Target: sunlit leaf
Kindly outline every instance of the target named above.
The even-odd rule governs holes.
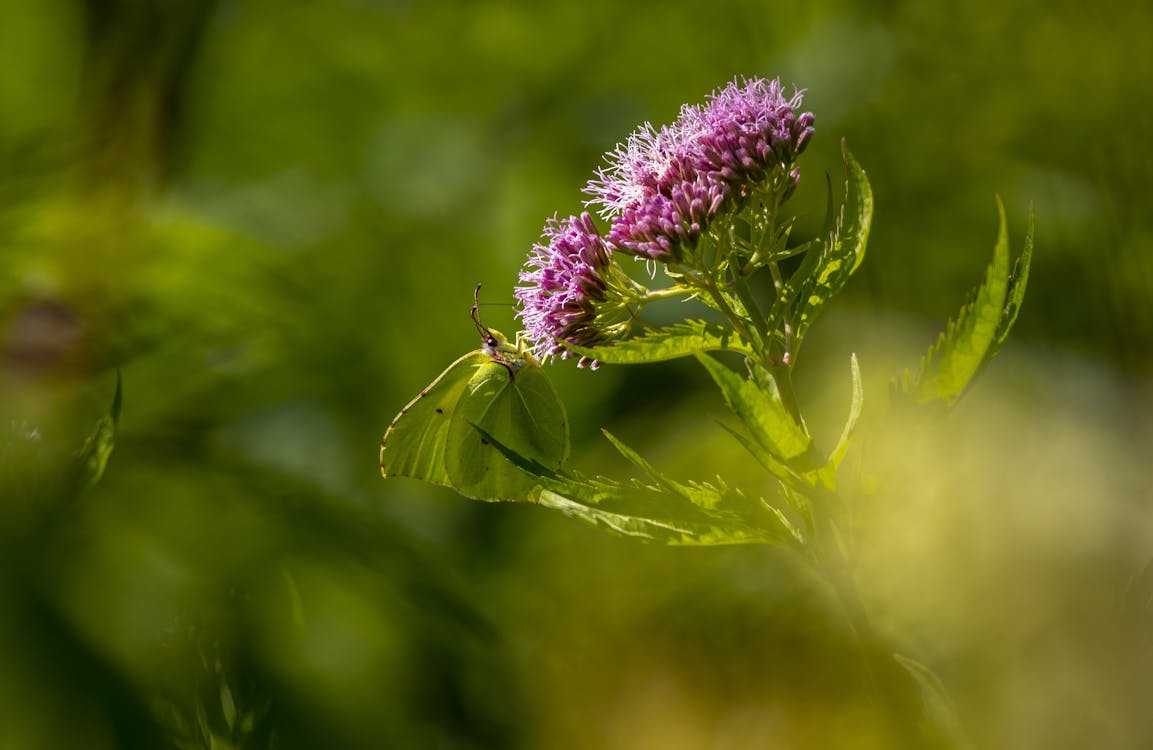
[[[845,198],[831,225],[827,238],[823,245],[810,251],[788,282],[774,309],[773,318],[778,319],[783,316],[785,309],[791,309],[795,349],[826,303],[839,292],[864,259],[873,210],[873,195],[865,172],[846,147],[842,144],[846,169]]]
[[[520,454],[483,429],[477,428],[478,432],[519,469],[533,478],[534,489],[518,500],[535,502],[617,533],[659,543],[681,545],[707,545],[761,543],[783,544],[800,542],[801,535],[781,512],[761,501],[753,501],[737,490],[720,483],[679,483],[666,477],[618,440],[609,436],[614,445],[646,472],[659,478],[654,486],[637,481],[621,482],[600,477],[588,478],[570,470],[556,471]]]
[[[756,441],[777,458],[785,461],[804,455],[812,440],[806,431],[791,415],[782,400],[771,377],[765,382],[773,388],[766,388],[738,374],[709,355],[698,353],[697,358],[714,379],[730,409],[741,419]]]
[[[1029,275],[1034,241],[1035,225],[1034,209],[1030,205],[1029,220],[1021,256],[1015,262],[1009,278],[1009,289],[1004,309],[996,335],[993,347],[986,361],[993,356],[1006,339],[1012,327],[1015,323],[1024,297]]]
[[[782,539],[773,536],[760,529],[742,526],[695,522],[672,518],[653,517],[617,512],[605,507],[578,502],[560,493],[544,489],[538,501],[540,505],[557,510],[571,517],[587,522],[612,533],[655,543],[682,546],[699,546],[768,543],[782,543]]]
[[[751,353],[749,345],[730,328],[724,325],[697,320],[689,320],[650,331],[640,336],[606,347],[590,348],[567,344],[568,348],[575,353],[603,363],[616,364],[634,364],[664,361],[703,352],[724,350]]]
[[[1033,239],[1033,222],[1031,216],[1023,254],[1011,270],[1010,251],[1004,207],[998,196],[999,229],[993,259],[986,272],[984,282],[971,293],[969,300],[922,359],[917,375],[906,374],[897,389],[923,403],[937,399],[951,405],[961,397],[974,378],[997,352],[1015,321],[1025,291],[1031,259]]]
[[[836,445],[830,454],[825,466],[819,471],[825,484],[831,488],[835,486],[835,479],[836,473],[849,447],[852,436],[861,413],[863,402],[863,389],[858,361],[854,353],[851,357],[851,372],[852,394],[849,412],[844,427]]]

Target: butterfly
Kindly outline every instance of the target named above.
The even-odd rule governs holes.
[[[461,356],[407,404],[392,421],[381,441],[380,466],[383,477],[410,477],[452,488],[464,495],[479,500],[528,500],[538,481],[514,464],[488,440],[490,436],[512,452],[554,471],[566,462],[570,450],[567,414],[541,364],[518,336],[514,344],[498,331],[483,326],[479,313],[479,284],[469,313],[481,337],[481,348]]]

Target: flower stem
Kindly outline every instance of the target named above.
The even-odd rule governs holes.
[[[784,350],[782,356],[782,363],[787,366],[791,366],[791,359],[793,340],[793,329],[791,315],[788,305],[783,305],[782,319],[784,338]],[[778,299],[785,294],[785,283],[778,264],[775,260],[768,264]]]
[[[692,293],[694,291],[687,287],[678,285],[662,289],[654,290],[644,289],[637,300],[642,304],[657,300],[672,298]]]

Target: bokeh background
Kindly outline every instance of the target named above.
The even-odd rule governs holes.
[[[817,124],[794,205],[800,237],[816,232],[824,212],[826,173],[838,181],[843,137],[873,180],[877,210],[865,266],[807,340],[796,378],[817,435],[835,435],[848,400],[848,353],[861,358],[870,430],[859,459],[877,490],[858,506],[861,592],[881,632],[940,676],[975,747],[1147,747],[1153,744],[1153,492],[1153,177],[1153,6],[1131,0],[958,2],[473,2],[374,0],[0,0],[0,748],[613,748],[886,747],[887,738],[844,619],[821,581],[789,554],[757,547],[671,549],[615,538],[535,507],[477,505],[436,487],[378,477],[378,438],[401,405],[477,340],[467,316],[473,285],[483,282],[488,324],[511,332],[515,275],[547,216],[580,210],[581,188],[606,151],[643,120],[661,122],[737,75],[766,75],[803,87]],[[677,477],[719,472],[754,493],[770,489],[719,427],[724,405],[688,364],[577,371],[569,361],[550,368],[572,418],[576,466],[621,475],[623,470],[597,431],[606,426]],[[995,239],[998,192],[1019,249],[1031,203],[1037,211],[1036,256],[1026,304],[1009,344],[961,406],[944,420],[909,425],[884,414],[889,379],[916,360],[980,277]],[[81,492],[69,467],[111,402],[119,369],[124,393],[116,445],[101,482]]]

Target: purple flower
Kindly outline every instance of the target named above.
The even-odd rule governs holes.
[[[791,99],[785,99],[779,81],[754,78],[741,82],[733,81],[724,88],[710,95],[708,104],[699,109],[683,111],[682,116],[689,116],[700,120],[694,128],[700,134],[693,144],[691,159],[696,170],[730,183],[743,185],[759,183],[772,176],[772,169],[779,166],[787,170],[805,148],[813,132],[813,115],[809,113],[796,114],[802,102],[803,92],[796,92]]]
[[[517,313],[523,323],[524,335],[536,356],[543,360],[554,355],[569,356],[564,342],[590,347],[609,342],[620,328],[619,321],[598,319],[604,308],[623,310],[623,305],[611,303],[619,301],[623,272],[612,263],[611,250],[599,233],[591,215],[586,212],[560,221],[555,217],[546,222],[541,241],[535,245],[519,277],[523,285],[514,290],[521,308]]]
[[[645,199],[626,206],[614,220],[607,238],[611,244],[640,256],[664,261],[676,259],[682,247],[693,247],[706,224],[718,211],[729,192],[728,185],[699,173],[692,178],[675,182],[665,190],[654,192]]]
[[[605,156],[608,163],[586,187],[585,192],[593,197],[586,204],[600,207],[601,214],[612,223],[606,240],[616,248],[639,256],[664,261],[679,260],[684,249],[692,249],[712,218],[729,206],[741,201],[755,187],[780,191],[782,200],[792,192],[800,173],[791,164],[804,149],[814,130],[812,113],[796,114],[802,99],[801,91],[786,100],[779,82],[757,78],[733,82],[710,95],[708,103],[702,106],[684,105],[676,122],[658,129],[647,123],[632,133],[623,145]]]

